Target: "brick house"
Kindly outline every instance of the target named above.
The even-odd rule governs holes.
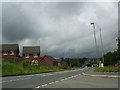
[[[23,59],[26,59],[31,61],[36,60],[39,62],[40,62],[40,46],[23,46]]]
[[[17,44],[0,44],[0,49],[1,47],[0,53],[0,57],[11,57],[15,58],[19,56],[19,45]]]
[[[51,56],[46,55],[42,58],[41,63],[51,64],[49,65],[57,66],[57,62],[56,59],[55,59]]]
[[[68,66],[68,63],[64,61],[62,61],[61,64],[61,66]]]
[[[63,59],[56,59],[57,63],[57,66],[68,66],[67,62],[63,61],[61,60]]]
[[[57,63],[56,62],[57,66],[62,66],[62,60],[60,59],[56,59]]]
[[[60,59],[56,59],[51,56],[46,55],[42,58],[41,63],[46,63],[50,64],[54,66],[67,66],[67,63],[63,61]]]

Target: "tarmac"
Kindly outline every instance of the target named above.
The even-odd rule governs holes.
[[[88,72],[84,72],[81,74],[87,76],[100,77],[113,78],[119,78],[120,76],[120,72],[96,72],[92,71],[95,69],[93,69]]]

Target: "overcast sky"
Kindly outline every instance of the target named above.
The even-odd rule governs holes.
[[[97,44],[99,48],[100,55],[101,55],[101,51],[100,34],[99,29],[101,28],[102,32],[102,36],[104,53],[111,51],[115,51],[117,48],[117,42],[116,40],[118,36],[118,3],[108,2],[95,2],[43,2],[38,2],[40,3],[32,2],[26,2],[28,3],[22,2],[24,3],[3,3],[2,8],[2,35],[3,43],[18,43],[20,47],[20,51],[22,51],[22,46],[32,45],[37,46],[35,45],[40,45],[41,47],[41,54],[42,56],[46,54],[57,58],[62,56],[69,57],[95,57],[97,56],[95,52],[95,45],[94,34],[92,25],[89,24],[94,21],[96,28]]]

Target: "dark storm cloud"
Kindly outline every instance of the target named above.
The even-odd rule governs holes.
[[[60,57],[64,55],[67,57],[94,57],[96,56],[95,51],[95,46],[93,32],[93,28],[90,24],[91,22],[95,22],[96,27],[97,43],[100,50],[101,47],[99,35],[99,30],[101,27],[102,31],[102,35],[104,47],[104,53],[108,52],[109,51],[113,51],[117,49],[117,44],[116,39],[118,34],[117,19],[118,21],[117,14],[118,16],[117,7],[117,3],[88,3],[78,2],[80,3],[70,2],[48,2],[44,3],[40,2],[41,3],[3,3],[2,13],[3,13],[2,17],[3,33],[3,43],[14,43],[16,42],[20,44],[21,50],[23,45],[41,45],[42,55],[47,54],[51,55],[55,57]]]
[[[5,38],[6,41],[6,39],[11,42],[14,41],[14,42],[28,38],[32,37],[34,32],[33,28],[32,27],[33,24],[21,9],[21,7],[17,5],[12,3],[6,4],[4,2],[2,10],[3,11],[2,15],[3,33],[2,32],[3,38],[3,42]]]
[[[120,38],[120,0],[118,3],[118,35]]]

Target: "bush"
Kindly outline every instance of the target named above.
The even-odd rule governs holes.
[[[20,63],[17,63],[13,62],[15,63],[7,61],[3,61],[2,68],[3,69],[2,72],[2,76],[13,75],[29,74],[39,73],[48,72],[58,71],[71,70],[76,69],[74,67],[70,67],[60,66],[62,67],[54,66],[41,66],[37,65],[39,66],[32,65],[28,62],[30,61],[24,60]]]
[[[25,60],[23,60],[22,63],[23,68],[28,68],[30,66],[29,61]]]
[[[107,66],[102,68],[97,68],[93,71],[98,72],[119,72],[120,70],[120,68],[118,67],[111,66]]]

